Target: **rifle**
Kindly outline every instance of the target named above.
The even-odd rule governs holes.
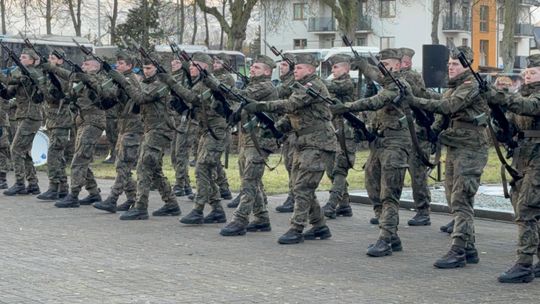
[[[72,71],[72,72],[79,73],[84,73],[84,72],[80,66],[72,61],[64,55],[66,54],[64,53],[60,53],[59,51],[55,50],[53,50],[52,54],[58,58],[62,60],[69,65]]]
[[[279,141],[283,138],[284,134],[277,129],[273,120],[269,115],[263,112],[257,112],[253,114],[257,117],[257,118],[265,127],[269,129],[274,137]],[[233,117],[237,116],[242,110],[244,106],[250,103],[248,99],[241,95],[235,92],[229,87],[224,84],[219,84],[218,88],[226,94],[233,96],[241,102],[240,107],[233,113]]]
[[[111,71],[113,69],[112,68],[109,63],[108,63],[98,56],[94,55],[92,51],[85,46],[78,43],[73,37],[72,40],[81,50],[85,55],[90,56],[101,65],[102,68],[107,72]]]
[[[240,73],[226,63],[224,61],[222,64],[225,69],[231,73],[233,73],[242,80],[245,88],[249,83],[249,78],[246,76]]]
[[[361,57],[358,53],[353,47],[352,43],[348,38],[346,35],[342,35],[342,40],[344,44],[350,48],[354,56],[357,60],[361,59]],[[358,73],[358,84],[357,91],[358,97],[361,97],[362,96],[361,92],[362,84],[362,73],[359,68]]]
[[[21,71],[21,73],[31,81],[31,84],[35,86],[38,85],[38,81],[37,81],[26,67],[20,61],[18,56],[10,49],[3,43],[2,39],[0,39],[0,44],[3,50],[8,53],[8,55],[10,58]]]
[[[171,50],[177,59],[181,61],[184,61],[180,53],[181,52],[178,46],[175,42],[170,41],[169,43]],[[187,80],[189,86],[191,89],[194,85],[193,81],[191,78],[190,71],[182,66],[182,70]]]
[[[266,40],[263,40],[263,41],[268,48],[269,46],[269,48],[275,56],[279,56],[283,59],[281,60],[284,61],[289,65],[289,70],[294,70],[295,63],[288,58],[284,55],[282,50],[280,51],[279,52],[275,46],[271,46]]]

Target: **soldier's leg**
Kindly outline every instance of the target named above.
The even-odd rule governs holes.
[[[445,225],[440,227],[440,232],[446,232],[450,234],[453,232],[454,224],[455,222],[453,218],[453,212],[451,204],[452,196],[452,192],[454,181],[454,158],[455,152],[451,152],[456,148],[447,147],[447,153],[445,163],[445,178],[444,182],[445,188],[445,197],[449,208],[452,215],[452,220]]]
[[[163,135],[153,137],[153,147],[159,147],[160,153],[157,160],[157,165],[154,169],[152,178],[157,186],[159,192],[164,203],[162,207],[158,209],[153,212],[153,216],[176,216],[181,214],[181,212],[175,196],[173,192],[170,184],[167,178],[163,173],[163,158],[166,147],[170,146],[170,138]]]
[[[379,157],[380,152],[374,147],[374,143],[370,143],[370,152],[368,158],[364,167],[365,177],[365,187],[369,198],[372,204],[374,212],[374,217],[370,219],[370,223],[375,225],[379,224],[379,220],[382,210],[382,204],[380,196],[381,188],[381,163]]]
[[[175,185],[173,189],[176,196],[183,196],[188,194],[185,191],[185,189],[189,184],[188,168],[189,160],[189,154],[190,144],[188,140],[188,134],[186,133],[176,132],[175,141],[174,139],[173,143],[175,147],[171,152],[171,158],[174,152],[174,160],[173,164],[175,171]]]
[[[16,182],[14,186],[4,192],[5,195],[27,194],[31,185],[37,187],[37,179],[35,175],[35,169],[30,155],[29,155],[34,137],[40,126],[40,121],[23,120],[18,123],[17,131],[11,145],[11,151],[12,161],[15,173]],[[24,188],[25,178],[28,179],[29,184],[29,188]],[[38,190],[35,194],[39,194],[39,187]]]
[[[8,136],[9,138],[7,127],[0,127],[4,129],[0,138],[0,189],[7,189],[8,187],[6,177],[7,177],[7,173],[10,169],[10,164],[9,141]]]
[[[276,211],[281,212],[292,212],[294,208],[294,201],[293,188],[294,182],[293,169],[292,171],[293,164],[294,144],[296,140],[296,136],[293,134],[288,134],[288,138],[283,144],[281,150],[282,155],[284,162],[284,164],[288,174],[288,184],[289,192],[287,198],[283,204],[276,207]]]
[[[218,185],[220,193],[220,197],[227,200],[232,199],[232,195],[229,186],[228,180],[224,166],[220,160],[216,167],[216,182]],[[229,130],[227,130],[226,135],[224,142],[225,148],[224,153],[228,150],[232,140],[231,135]]]
[[[59,190],[60,184],[67,183],[66,164],[64,153],[68,143],[69,137],[69,129],[61,128],[54,128],[49,130],[49,142],[50,142],[47,159],[48,167],[49,187],[47,191],[37,196],[38,199],[45,200],[55,200],[59,198]]]
[[[116,145],[118,138],[118,118],[115,116],[107,116],[106,119],[106,131],[105,129],[107,139],[109,143],[109,147],[110,149],[109,153],[109,157],[106,162],[114,163],[116,155]]]
[[[417,212],[417,213],[412,219],[408,221],[408,225],[414,226],[429,225],[431,224],[429,215],[430,211],[430,207],[431,195],[429,190],[427,181],[428,179],[428,168],[421,160],[417,153],[411,153],[411,157],[409,159],[409,171],[411,178],[411,182],[413,194],[413,198]],[[429,153],[430,143],[426,141],[421,141],[421,145],[426,156]]]

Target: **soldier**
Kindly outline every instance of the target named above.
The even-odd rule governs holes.
[[[243,108],[249,113],[258,112],[276,112],[287,113],[282,119],[287,120],[282,126],[291,126],[297,137],[294,148],[292,173],[294,186],[293,193],[295,201],[294,210],[290,223],[290,229],[277,240],[279,244],[293,244],[303,242],[304,240],[325,239],[331,237],[331,232],[326,224],[325,219],[315,193],[325,171],[332,166],[337,143],[331,121],[332,115],[328,106],[324,101],[308,96],[304,89],[298,89],[293,92],[289,99],[270,102],[252,102]],[[311,54],[296,55],[296,61],[294,73],[295,80],[303,86],[311,87],[326,97],[328,92],[322,81],[318,77],[315,72],[319,64],[318,60]],[[308,222],[313,227],[304,233],[302,233]]]
[[[43,93],[44,78],[41,74],[35,67],[39,58],[33,50],[24,48],[20,56],[20,61],[30,73],[30,78],[22,74],[15,75],[9,79],[2,78],[2,84],[0,90],[0,97],[7,99],[15,98],[16,108],[17,130],[14,136],[11,146],[11,154],[16,180],[14,185],[4,192],[5,195],[11,196],[19,194],[39,194],[40,190],[38,185],[38,181],[32,158],[30,154],[33,140],[41,124],[43,118],[40,104],[43,100]],[[28,182],[28,187],[25,186],[25,178]]]
[[[515,265],[498,277],[499,282],[506,283],[524,283],[532,281],[536,277],[540,277],[540,262],[533,266],[534,255],[540,256],[539,246],[540,192],[540,156],[539,152],[540,144],[540,126],[539,122],[540,114],[540,54],[528,56],[528,64],[525,71],[524,84],[521,88],[519,94],[511,94],[507,97],[500,93],[487,100],[498,104],[505,105],[508,111],[515,114],[511,115],[518,147],[514,150],[513,159],[513,166],[523,175],[522,179],[512,182],[511,201],[514,208],[515,218],[518,228],[517,260]]]
[[[123,88],[115,86],[102,94],[112,101],[114,111],[118,111],[118,138],[116,150],[117,156],[115,161],[116,175],[115,180],[108,198],[101,202],[94,202],[93,207],[113,213],[117,211],[126,211],[135,203],[136,193],[136,184],[132,177],[131,171],[135,168],[139,152],[139,148],[144,128],[139,113],[134,113],[133,108],[135,107],[134,102],[129,96]],[[124,77],[126,82],[137,91],[141,90],[139,81],[132,70],[135,63],[134,59],[126,52],[120,51],[117,55],[116,70],[110,70],[109,75],[116,74],[114,77]],[[117,207],[117,202],[119,197],[124,191],[127,199],[124,203]]]
[[[434,263],[436,268],[450,268],[463,267],[467,263],[478,263],[479,259],[475,245],[473,213],[474,197],[480,184],[480,177],[487,162],[488,152],[488,145],[486,135],[486,122],[482,122],[482,118],[487,109],[487,104],[479,94],[478,85],[469,69],[462,66],[458,59],[456,50],[453,50],[448,62],[448,89],[440,100],[433,99],[411,98],[410,104],[428,111],[450,116],[451,120],[450,127],[442,132],[439,137],[442,144],[447,147],[445,182],[445,189],[447,198],[454,216],[454,224],[452,236],[452,245],[448,253]],[[464,45],[457,48],[463,53],[470,62],[473,57],[472,50]]]
[[[67,92],[67,81],[61,80],[57,78],[62,90],[54,85],[49,81],[47,90],[45,96],[46,127],[48,131],[50,143],[47,160],[48,166],[49,187],[47,191],[37,196],[37,200],[52,201],[65,197],[69,190],[67,179],[65,152],[68,146],[70,135],[73,136],[70,132],[73,124],[69,107],[69,102],[65,97],[65,92]],[[61,59],[50,53],[49,60],[50,65],[60,66],[65,62]]]
[[[284,164],[288,174],[289,180],[288,187],[289,185],[289,190],[288,195],[285,201],[282,205],[276,207],[276,211],[283,213],[293,212],[294,208],[293,184],[294,178],[292,175],[293,157],[294,148],[293,150],[293,144],[296,140],[294,132],[289,132],[281,147],[281,153],[284,160]],[[292,67],[284,60],[279,63],[280,81],[280,85],[277,87],[278,91],[279,99],[287,99],[291,96],[292,92],[291,86],[294,82],[294,66]],[[290,54],[283,54],[292,62],[294,62],[294,57]]]
[[[106,120],[106,127],[105,132],[107,140],[109,147],[109,152],[105,160],[103,160],[103,163],[111,164],[115,164],[116,154],[117,152],[116,147],[119,136],[119,124],[118,122],[120,109],[116,106],[114,106],[106,111],[105,110]]]
[[[405,172],[408,166],[407,162],[411,148],[411,139],[407,124],[403,122],[404,110],[396,105],[394,101],[399,94],[398,88],[390,76],[386,75],[379,80],[384,89],[375,96],[358,100],[351,103],[341,104],[332,107],[335,115],[351,111],[376,111],[376,117],[374,123],[376,127],[377,139],[371,143],[370,153],[365,168],[366,188],[370,187],[382,205],[379,228],[380,228],[379,237],[376,243],[368,247],[367,255],[374,257],[379,257],[391,255],[393,251],[402,251],[401,241],[397,233],[399,221],[399,202],[404,181]],[[399,75],[401,60],[401,55],[398,49],[384,49],[379,54],[381,61],[395,78]]]
[[[111,73],[112,78],[122,86],[128,95],[137,105],[135,111],[140,110],[142,120],[144,124],[144,133],[137,161],[137,190],[135,203],[130,209],[120,216],[120,220],[145,220],[149,218],[148,211],[148,198],[151,186],[155,184],[165,204],[153,212],[152,216],[173,216],[180,215],[181,211],[167,178],[164,176],[162,167],[165,150],[170,147],[173,135],[174,124],[168,112],[169,91],[166,85],[160,81],[157,72],[157,68],[151,58],[157,62],[157,55],[152,54],[150,58],[145,58],[143,62],[143,70],[145,77],[142,83],[142,90],[137,86],[128,82],[125,76],[118,73]]]
[[[0,189],[7,189],[8,187],[6,177],[8,172],[10,168],[9,137],[9,120],[7,111],[9,110],[9,102],[3,99],[0,99]]]
[[[324,215],[329,218],[334,219],[338,216],[344,216],[348,217],[352,216],[352,209],[350,206],[349,199],[347,178],[348,172],[353,166],[355,161],[356,143],[353,129],[348,122],[345,122],[342,116],[335,116],[332,121],[337,132],[338,141],[339,145],[335,156],[333,169],[327,174],[331,177],[332,183],[329,200],[323,208]],[[335,98],[344,103],[353,101],[354,85],[349,74],[351,57],[347,55],[338,54],[329,58],[328,62],[332,69],[333,80],[325,83],[331,97]]]
[[[247,123],[252,124],[253,115],[248,115],[244,112],[241,118],[240,144],[239,161],[239,167],[242,184],[240,202],[233,215],[233,220],[220,230],[220,235],[227,236],[244,235],[246,230],[251,232],[272,230],[266,206],[266,197],[262,180],[266,163],[269,155],[278,149],[276,142],[269,130],[264,129],[257,125],[248,130],[244,127]],[[260,55],[255,58],[250,68],[250,84],[239,93],[251,99],[258,101],[270,101],[278,99],[277,91],[271,81],[272,70],[276,67],[274,61],[267,56]],[[248,222],[251,212],[255,218],[252,222]]]

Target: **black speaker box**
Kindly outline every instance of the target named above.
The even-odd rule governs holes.
[[[447,82],[448,72],[447,65],[449,57],[449,49],[444,45],[423,45],[422,72],[423,79],[427,88],[442,88],[447,86]]]

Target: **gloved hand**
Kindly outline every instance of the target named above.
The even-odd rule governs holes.
[[[159,80],[166,84],[170,87],[176,85],[176,82],[172,76],[168,73],[158,73],[157,76]]]
[[[228,120],[228,124],[231,126],[236,125],[241,119],[241,111],[235,111],[229,116]]]
[[[267,104],[264,102],[252,102],[243,107],[243,110],[247,112],[248,113],[253,113],[262,112],[266,110],[267,110]]]
[[[349,112],[349,108],[344,104],[340,102],[337,103],[333,105],[330,105],[330,109],[333,114],[336,115],[343,114],[347,112]]]
[[[208,77],[203,78],[203,82],[206,86],[212,90],[219,90],[218,88],[220,84],[218,80],[216,78],[212,76],[208,76]]]
[[[109,72],[112,71],[112,68],[110,64],[104,61],[102,65],[102,67],[105,72]]]
[[[118,84],[122,87],[126,87],[127,83],[126,78],[119,72],[115,70],[110,70],[109,72],[108,70],[108,75]]]
[[[360,71],[364,70],[368,63],[367,59],[363,57],[359,57],[357,60],[357,58],[353,59],[352,63],[351,64],[351,69],[354,70],[360,70]]]
[[[55,65],[54,65],[49,62],[45,62],[40,65],[41,69],[46,72],[50,72],[54,70]]]

